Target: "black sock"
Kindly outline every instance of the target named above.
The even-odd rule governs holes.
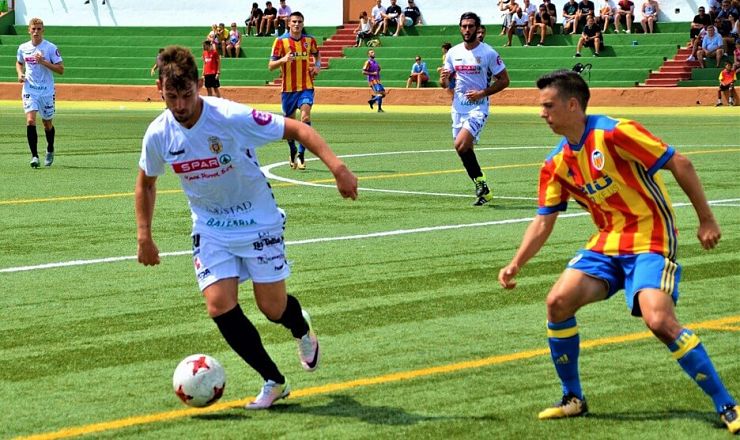
[[[287,141],[289,146],[290,152],[290,158],[291,162],[294,162],[296,157],[297,149],[295,143],[295,141],[291,139]]]
[[[473,149],[471,148],[464,152],[458,152],[459,157],[460,157],[465,168],[471,180],[475,180],[478,177],[482,177],[483,174]]]
[[[49,130],[45,130],[45,132],[47,143],[47,152],[52,153],[54,152],[55,126],[51,126],[53,127]]]
[[[378,110],[381,110],[382,108],[382,96],[378,95],[376,98],[377,103],[378,107]]]
[[[38,144],[38,136],[35,125],[27,125],[27,138],[32,157],[38,157],[37,142]]]
[[[224,338],[232,349],[263,377],[265,381],[272,380],[278,383],[285,383],[285,377],[280,373],[278,368],[272,360],[262,344],[260,336],[253,324],[247,318],[238,303],[233,309],[213,319]]]
[[[300,338],[309,332],[309,328],[307,323],[303,317],[301,307],[299,301],[291,295],[288,295],[286,308],[280,319],[270,321],[281,324],[292,332],[293,337]]]

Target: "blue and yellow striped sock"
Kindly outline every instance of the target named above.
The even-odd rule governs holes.
[[[560,378],[564,395],[573,394],[582,399],[583,395],[578,370],[578,360],[580,348],[580,340],[578,332],[578,328],[575,316],[564,321],[557,323],[547,322],[547,328],[548,342],[550,347],[551,355],[557,373]]]
[[[736,404],[723,384],[700,340],[691,330],[684,328],[674,342],[667,345],[673,357],[685,371],[712,400],[718,413],[726,405],[734,406]]]

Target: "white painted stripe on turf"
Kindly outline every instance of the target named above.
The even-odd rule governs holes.
[[[400,235],[458,229],[491,226],[527,222],[532,221],[531,217],[466,224],[448,225],[387,231],[365,234],[331,237],[324,237],[292,241],[286,241],[286,245],[300,245],[336,241],[354,240],[372,238],[377,238]],[[107,258],[84,260],[74,260],[65,262],[51,263],[29,266],[12,267],[0,269],[0,273],[11,273],[36,270],[107,263],[136,260],[138,256],[121,256]],[[709,201],[712,206],[725,206],[736,202],[740,202],[740,198]],[[160,252],[160,257],[191,255],[191,251]],[[586,211],[567,214],[560,214],[558,218],[571,218],[589,215]],[[673,208],[691,206],[690,203],[674,203]]]

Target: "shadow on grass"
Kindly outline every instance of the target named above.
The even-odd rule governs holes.
[[[600,413],[596,413],[590,412],[587,417],[589,419],[596,419],[625,422],[654,421],[662,421],[674,419],[680,419],[687,420],[691,419],[709,423],[719,426],[724,427],[716,414],[709,412],[703,412],[684,410],[674,410],[668,409],[663,411],[622,412]]]
[[[241,408],[236,409],[225,413],[216,413],[204,414],[192,416],[192,419],[203,420],[233,421],[241,420],[245,420],[250,418],[247,412]]]
[[[400,407],[382,406],[372,406],[364,405],[349,396],[330,395],[331,401],[322,406],[309,406],[305,407],[300,404],[281,405],[273,408],[284,413],[308,414],[318,416],[341,417],[354,418],[369,424],[377,425],[408,426],[423,422],[460,419],[459,420],[497,421],[496,417],[490,415],[478,417],[462,416],[426,416],[409,413]]]

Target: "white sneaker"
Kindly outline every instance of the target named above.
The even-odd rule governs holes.
[[[692,56],[694,55],[689,55],[691,56],[687,57],[686,61],[696,61],[696,57]]]
[[[632,32],[630,30],[626,30],[625,33],[629,34]]]
[[[253,410],[256,409],[266,409],[271,407],[275,401],[288,397],[290,393],[290,387],[288,383],[280,384],[268,379],[263,386],[259,395],[251,402],[245,406],[245,409]]]
[[[54,153],[52,152],[47,152],[45,159],[44,165],[47,167],[51,166],[53,164],[54,158]]]
[[[32,159],[30,162],[30,166],[33,168],[39,168],[39,161],[38,157],[32,157]]]
[[[319,343],[316,335],[312,328],[311,320],[309,314],[304,310],[302,310],[302,314],[309,327],[308,333],[301,338],[297,339],[299,356],[302,367],[307,371],[314,371],[318,366],[320,354],[319,347]]]

